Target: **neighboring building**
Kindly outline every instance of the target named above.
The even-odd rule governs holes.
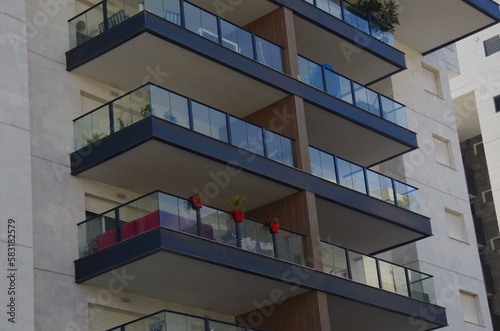
[[[0,180],[3,268],[0,283],[5,313],[0,323],[2,330],[269,330],[339,330],[410,331],[446,328],[453,330],[492,330],[487,301],[474,235],[447,73],[459,70],[451,49],[443,46],[500,21],[500,6],[491,0],[400,1],[401,14],[395,37],[376,28],[346,2],[311,0],[220,0],[94,1],[29,0],[4,5],[0,12],[2,75],[0,82]],[[226,200],[236,195],[247,197],[245,220],[236,223]],[[197,210],[187,198],[199,192],[205,205]],[[265,220],[279,218],[280,231],[272,234]]]
[[[466,38],[456,44],[456,54],[460,63],[460,74],[451,80],[452,93],[458,127],[458,131],[468,184],[470,201],[476,228],[476,237],[484,274],[485,282],[494,330],[500,330],[500,256],[498,252],[500,245],[500,238],[498,210],[495,206],[500,200],[500,163],[498,157],[499,140],[500,136],[498,129],[500,122],[498,115],[500,107],[500,29],[498,25]]]

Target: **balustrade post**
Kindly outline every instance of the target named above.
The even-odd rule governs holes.
[[[274,251],[274,256],[275,258],[279,258],[279,252],[277,242],[277,233],[273,233],[271,234],[272,236]]]
[[[104,0],[103,3],[103,23],[104,31],[108,30],[108,15],[107,4],[107,0]]]
[[[119,221],[120,217],[119,208],[116,208],[115,211],[115,223],[116,237],[116,241],[117,243],[121,241],[121,236],[120,232]]]
[[[405,274],[406,282],[407,286],[408,296],[412,298],[413,296],[413,295],[410,282],[409,273],[409,271],[406,267],[405,269]]]
[[[376,264],[376,268],[378,279],[379,288],[382,289],[383,289],[382,279],[381,275],[380,264],[378,259],[375,259]]]
[[[115,103],[111,102],[108,107],[109,117],[110,135],[114,133],[114,104]]]

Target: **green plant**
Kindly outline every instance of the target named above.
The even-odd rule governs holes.
[[[164,113],[164,119],[173,123],[177,124],[178,122],[177,118],[176,117],[173,113],[170,109]]]
[[[150,116],[152,113],[152,109],[150,104],[145,105],[147,106],[141,107],[141,111],[140,112],[141,116],[145,117],[143,118]]]
[[[103,133],[94,133],[91,138],[87,138],[86,141],[87,145],[89,145],[99,140],[106,135]]]
[[[119,129],[121,129],[125,128],[125,124],[122,118],[121,117],[120,115],[117,119],[119,123]]]
[[[394,26],[400,24],[398,17],[399,5],[393,0],[358,0],[354,5],[359,9],[369,13],[377,19],[372,22],[374,26],[378,29],[382,31],[394,31]]]
[[[274,218],[267,219],[267,221],[266,221],[268,224],[273,223],[278,223],[280,222],[278,218],[276,217]]]
[[[235,195],[230,199],[225,200],[236,208],[234,209],[239,212],[245,212],[245,207],[243,207],[244,202],[246,201],[246,197],[242,196],[241,198],[239,195]]]

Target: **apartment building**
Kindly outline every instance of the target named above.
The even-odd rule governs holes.
[[[2,64],[0,122],[1,166],[2,256],[2,304],[6,311],[1,330],[399,330],[492,330],[487,301],[474,235],[456,126],[448,119],[454,113],[447,72],[458,71],[458,62],[446,45],[500,21],[499,5],[491,0],[400,1],[400,24],[393,35],[388,27],[346,1],[296,0],[214,0],[28,1],[3,5],[0,14]],[[246,197],[243,220],[227,199]]]
[[[496,117],[500,107],[500,67],[498,63],[500,46],[498,26],[494,26],[471,36],[461,41],[456,44],[456,55],[459,60],[460,68],[459,75],[455,75],[451,80],[452,93],[458,127],[458,131],[467,179],[470,202],[476,228],[477,244],[482,264],[489,306],[492,318],[494,330],[500,330],[500,312],[498,283],[500,279],[500,262],[497,251],[500,246],[498,240],[500,236],[496,206],[498,199],[498,160],[496,149],[498,142],[498,134],[495,126],[498,121]]]

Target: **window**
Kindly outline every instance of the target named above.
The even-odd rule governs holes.
[[[483,142],[478,142],[480,143],[473,144],[474,155],[483,155],[484,153],[484,146]]]
[[[454,212],[450,210],[446,210],[445,213],[447,222],[449,237],[463,242],[467,242],[466,234],[464,224],[463,217],[461,214]]]
[[[129,322],[143,316],[139,314],[131,312],[115,309],[108,307],[89,304],[88,308],[89,320],[89,330],[106,330]]]
[[[436,162],[437,162],[446,166],[451,167],[453,166],[452,161],[450,150],[450,146],[449,141],[439,137],[435,136],[434,137],[435,152]]]
[[[487,190],[482,192],[482,197],[483,203],[487,203],[493,201],[493,199],[492,190]]]
[[[462,307],[465,321],[476,324],[481,324],[482,322],[480,317],[480,313],[478,307],[477,295],[464,292],[460,291],[460,296],[462,303]]]
[[[496,250],[500,250],[500,237],[496,237],[491,239],[490,238],[491,248],[493,251]]]
[[[439,81],[439,75],[437,71],[437,70],[427,66],[423,66],[422,68],[423,72],[424,84],[424,89],[429,92],[437,96],[441,96],[441,91]]]
[[[484,41],[484,43],[485,55],[488,56],[492,55],[500,51],[500,35],[499,37],[498,35],[494,37]]]
[[[494,103],[496,112],[500,112],[500,95],[494,97]]]
[[[107,101],[91,94],[81,91],[81,108],[82,114],[85,114],[107,103]]]

